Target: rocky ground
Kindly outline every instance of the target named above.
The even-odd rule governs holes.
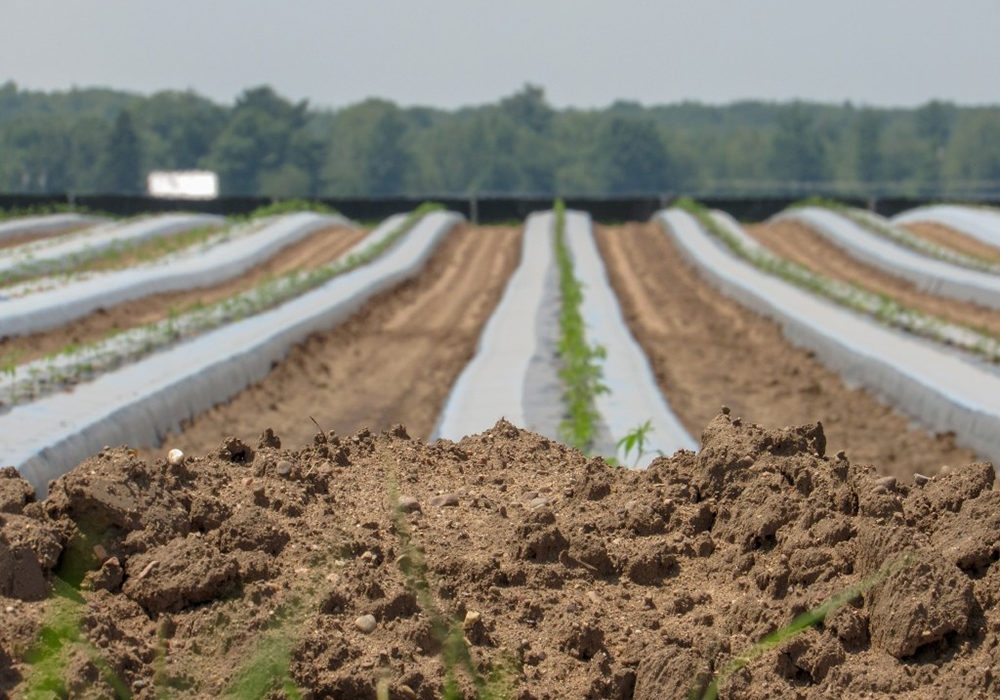
[[[518,698],[671,698],[702,690],[710,677],[759,639],[837,594],[857,588],[861,596],[732,674],[722,686],[722,698],[993,697],[1000,692],[1000,499],[991,465],[979,463],[899,482],[843,455],[828,456],[820,424],[769,430],[722,412],[704,430],[702,451],[657,459],[646,472],[618,468],[506,423],[457,443],[414,441],[401,426],[381,434],[317,434],[311,444],[289,449],[269,430],[252,445],[230,438],[208,455],[144,461],[126,447],[106,449],[54,483],[40,503],[12,469],[0,477],[0,694],[162,697],[376,697],[379,686],[392,698],[440,698],[451,676],[460,694]]]

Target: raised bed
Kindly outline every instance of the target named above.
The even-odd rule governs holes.
[[[181,421],[232,397],[246,386],[263,378],[291,347],[314,332],[331,327],[345,319],[374,295],[418,273],[445,234],[462,219],[454,213],[434,212],[426,215],[389,250],[372,262],[336,277],[323,285],[272,310],[223,327],[79,386],[72,394],[57,394],[14,409],[0,418],[0,451],[6,463],[13,464],[40,493],[46,492],[48,482],[106,444],[157,444],[165,431],[178,429]]]
[[[585,324],[588,343],[602,347],[606,353],[602,366],[602,381],[608,391],[595,395],[595,406],[604,424],[615,440],[620,439],[649,421],[651,428],[645,439],[645,452],[635,466],[645,466],[660,453],[671,454],[680,449],[697,450],[697,443],[687,432],[673,413],[658,387],[647,357],[628,330],[595,243],[589,214],[570,210],[566,215],[566,236],[577,278],[583,282],[581,311]],[[619,447],[616,456],[622,463],[626,461]],[[612,444],[604,454],[609,456],[617,450]]]
[[[889,241],[867,230],[850,219],[831,210],[816,207],[787,210],[778,217],[803,223],[822,235],[857,259],[911,282],[920,289],[936,294],[993,308],[1000,308],[1000,276],[963,268],[925,256]]]
[[[69,213],[20,217],[0,221],[0,243],[19,237],[52,234],[70,229],[98,223],[104,220],[100,217]]]
[[[81,259],[117,245],[137,242],[156,237],[167,236],[200,227],[221,226],[225,219],[213,215],[180,213],[154,216],[123,222],[110,223],[85,230],[29,243],[0,251],[0,280],[26,269],[38,274],[46,274],[70,268]]]
[[[552,236],[553,216],[551,212],[530,214],[525,225],[520,264],[508,283],[503,296],[482,332],[476,354],[463,371],[453,387],[435,430],[435,436],[454,440],[487,430],[502,417],[516,425],[538,430],[538,426],[532,425],[532,401],[537,399],[537,388],[528,382],[529,369],[539,348],[538,325],[534,322],[545,300],[547,275],[552,271],[553,261]],[[561,396],[557,393],[549,396],[549,400],[558,402]],[[557,438],[550,426],[547,431],[549,437]]]
[[[278,218],[266,224],[258,231],[200,250],[173,257],[156,264],[101,274],[88,279],[8,300],[0,304],[0,328],[4,336],[16,336],[53,328],[97,310],[155,294],[215,284],[235,277],[272,256],[279,250],[323,228],[335,225],[350,225],[343,217],[303,212]]]
[[[892,222],[899,224],[922,222],[938,223],[990,245],[1000,247],[1000,212],[980,207],[972,207],[956,205],[934,205],[910,210],[893,217]]]
[[[760,271],[734,256],[701,228],[693,215],[677,210],[667,210],[656,217],[683,254],[713,286],[753,310],[777,321],[790,341],[815,352],[818,359],[845,377],[874,391],[906,414],[915,417],[933,431],[955,431],[957,441],[995,460],[1000,459],[1000,376],[966,361],[950,351],[884,327]]]

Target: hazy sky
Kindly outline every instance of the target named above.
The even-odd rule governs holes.
[[[0,82],[10,79],[27,88],[48,89],[101,85],[143,92],[190,88],[218,100],[230,102],[243,88],[268,82],[286,96],[326,106],[342,106],[373,95],[404,103],[452,107],[493,101],[529,82],[543,86],[554,106],[601,107],[621,97],[650,104],[692,99],[715,103],[745,98],[818,100],[886,105],[915,105],[936,97],[969,104],[1000,103],[1000,0],[617,0],[284,0],[0,0]]]

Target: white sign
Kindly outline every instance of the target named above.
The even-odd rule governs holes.
[[[219,195],[219,182],[218,175],[211,171],[156,171],[150,172],[147,178],[147,185],[148,193],[154,197],[181,199],[216,199]]]

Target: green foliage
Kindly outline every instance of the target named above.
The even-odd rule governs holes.
[[[634,448],[636,451],[636,457],[633,466],[637,466],[639,462],[646,453],[645,445],[648,434],[654,430],[650,419],[641,424],[627,434],[617,442],[616,447],[623,450],[623,459],[627,460],[630,453]]]
[[[564,386],[564,403],[569,417],[560,425],[561,436],[569,444],[585,452],[590,449],[599,417],[594,402],[595,396],[608,390],[601,382],[602,374],[600,361],[605,357],[604,347],[588,345],[585,334],[585,325],[580,310],[583,298],[581,283],[575,276],[571,257],[565,239],[565,205],[560,198],[554,203],[555,219],[555,234],[554,238],[561,296],[559,351],[562,365],[559,374]]]
[[[828,171],[824,142],[819,126],[813,116],[797,102],[779,115],[777,129],[772,146],[771,167],[773,175],[777,180],[798,183],[813,183],[822,182],[826,177]]]
[[[917,109],[856,108],[852,105],[745,101],[717,107],[690,102],[648,107],[620,100],[604,110],[552,109],[542,88],[530,85],[491,104],[448,111],[424,107],[403,108],[387,100],[371,99],[334,111],[287,100],[265,85],[247,89],[232,106],[216,104],[191,92],[162,91],[147,97],[101,89],[46,93],[23,90],[10,82],[0,85],[0,191],[89,193],[110,186],[102,176],[121,183],[123,193],[141,186],[141,175],[153,169],[209,168],[218,171],[223,194],[288,197],[497,193],[600,194],[673,191],[736,195],[801,193],[803,189],[858,195],[886,192],[905,195],[968,196],[992,192],[1000,175],[999,109],[931,102]],[[115,120],[128,112],[136,140],[119,138]],[[140,178],[133,178],[137,152]]]
[[[0,221],[5,220],[22,217],[36,216],[67,213],[86,214],[90,214],[108,217],[113,216],[89,210],[85,207],[79,207],[67,204],[54,203],[50,204],[33,205],[26,207],[18,207],[7,209],[0,208]]]
[[[665,192],[669,190],[676,182],[670,157],[655,123],[648,119],[619,117],[615,116],[605,123],[598,136],[597,147],[598,159],[596,165],[604,178],[604,193],[622,195]]]
[[[247,218],[252,220],[269,216],[306,211],[310,211],[322,214],[326,214],[335,215],[339,213],[333,208],[321,202],[307,200],[296,198],[291,198],[275,202],[271,204],[259,207],[249,214]]]
[[[99,180],[102,190],[110,193],[137,194],[145,191],[145,182],[142,169],[142,157],[140,140],[128,111],[123,110],[119,115],[108,138],[99,167]]]

